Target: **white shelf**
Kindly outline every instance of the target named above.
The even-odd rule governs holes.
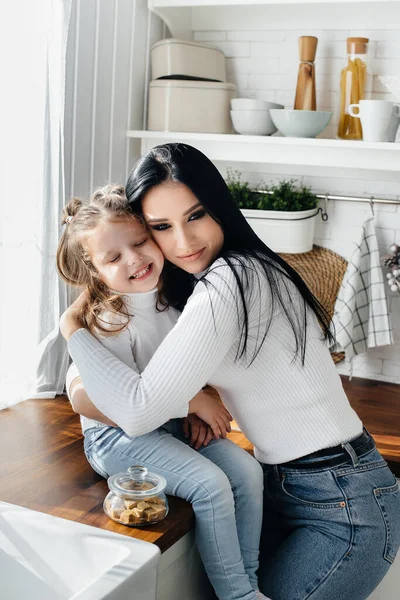
[[[258,136],[249,136],[234,134],[220,134],[131,130],[127,132],[127,137],[141,140],[141,151],[142,155],[156,145],[172,142],[185,142],[204,152],[212,161],[241,162],[303,166],[314,167],[327,167],[376,171],[399,172],[400,168],[400,143],[378,143],[317,138],[312,139]]]
[[[221,31],[248,30],[266,30],[298,28],[307,30],[320,29],[321,22],[329,23],[329,29],[386,29],[389,23],[397,23],[400,17],[400,0],[204,0],[148,0],[148,8],[163,19],[173,37],[191,40],[193,30]],[[290,5],[291,18],[288,20],[288,5]],[[344,5],[346,14],[343,13]]]

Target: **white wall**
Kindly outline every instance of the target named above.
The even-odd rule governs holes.
[[[229,81],[237,85],[240,97],[266,99],[284,104],[288,108],[293,108],[298,67],[298,36],[303,35],[315,35],[318,39],[316,66],[318,108],[334,111],[332,122],[322,137],[335,137],[337,131],[340,71],[344,61],[347,36],[367,36],[371,41],[370,48],[371,68],[374,75],[374,98],[396,99],[379,83],[378,75],[400,73],[400,30],[366,30],[326,29],[323,24],[317,29],[294,29],[295,25],[291,20],[289,29],[264,30],[265,24],[260,23],[260,29],[246,30],[203,30],[194,32],[194,40],[213,44],[223,50],[227,58]],[[379,175],[372,173],[326,169],[240,164],[217,163],[223,174],[227,167],[241,170],[244,179],[255,185],[262,180],[267,184],[281,178],[294,178],[310,187],[317,193],[384,197],[400,199],[399,173]],[[326,247],[349,259],[360,234],[360,225],[371,212],[368,205],[345,202],[330,202],[328,208],[329,220],[325,223],[318,221],[316,243]],[[390,311],[395,337],[395,345],[374,349],[354,359],[352,375],[400,383],[400,294],[391,292],[387,286]],[[396,241],[400,244],[400,206],[384,205],[375,205],[375,225],[382,254],[389,253],[389,246]],[[347,373],[348,369],[343,362],[337,368],[342,373]]]

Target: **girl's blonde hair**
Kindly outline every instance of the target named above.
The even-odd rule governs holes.
[[[107,222],[118,222],[135,220],[143,224],[139,216],[132,213],[127,200],[124,187],[115,185],[108,185],[95,191],[87,205],[77,198],[73,198],[64,206],[61,222],[65,227],[57,248],[57,266],[60,276],[71,286],[86,289],[88,293],[88,301],[83,307],[79,316],[82,325],[93,333],[99,330],[103,333],[110,335],[119,333],[126,327],[130,320],[131,316],[128,312],[122,296],[111,291],[101,280],[98,272],[93,264],[85,244],[86,240],[86,234],[100,224]],[[99,316],[106,311],[124,316],[122,324],[110,324]]]

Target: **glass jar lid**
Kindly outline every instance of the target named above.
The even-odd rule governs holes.
[[[369,38],[359,37],[348,37],[347,40],[347,54],[367,54],[368,50]]]
[[[110,490],[124,498],[128,498],[143,499],[147,497],[151,497],[159,494],[163,492],[167,484],[166,480],[163,476],[148,472],[147,468],[135,465],[128,468],[126,472],[116,474],[109,477],[107,481]]]

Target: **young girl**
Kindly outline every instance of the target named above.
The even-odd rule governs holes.
[[[125,186],[133,210],[142,213],[169,265],[164,272],[164,296],[171,305],[186,305],[176,326],[165,339],[140,375],[129,370],[81,327],[75,316],[80,300],[63,317],[62,328],[90,399],[110,418],[123,419],[129,432],[138,436],[144,426],[159,426],[158,408],[162,404],[169,417],[179,416],[194,394],[206,383],[213,385],[251,443],[264,471],[264,516],[260,563],[260,589],[275,600],[365,600],[383,577],[395,557],[400,541],[400,497],[398,483],[348,402],[325,341],[331,337],[327,315],[296,272],[258,238],[235,205],[218,170],[199,150],[184,144],[169,144],[155,148],[140,160]],[[199,279],[191,295],[187,284],[193,275]],[[140,418],[138,411],[146,406],[146,419]],[[110,392],[117,395],[114,403],[108,401]]]
[[[189,446],[182,431],[181,420],[169,421],[162,402],[158,407],[161,428],[145,427],[139,437],[131,437],[124,430],[124,423],[117,418],[110,421],[79,397],[79,387],[75,400],[81,413],[101,419],[96,421],[82,417],[85,453],[94,470],[105,477],[125,470],[133,464],[139,464],[167,479],[166,493],[184,498],[192,503],[195,514],[197,545],[208,575],[218,597],[223,600],[252,600],[265,597],[257,591],[258,550],[261,527],[263,473],[254,459],[227,439],[215,439],[197,452]],[[164,263],[163,255],[141,220],[130,212],[123,188],[114,185],[96,191],[87,207],[74,198],[65,208],[63,221],[66,225],[58,247],[57,263],[60,274],[67,283],[86,289],[85,300],[81,307],[79,318],[81,325],[130,370],[143,371],[155,350],[175,324],[179,314],[175,309],[166,307],[157,290]],[[204,415],[213,412],[214,432],[218,435],[226,430],[230,416],[226,409],[201,392]],[[146,420],[146,408],[138,409],[138,420]],[[188,409],[184,406],[178,417],[187,416]],[[108,397],[110,405],[117,400],[112,392]],[[69,374],[68,389],[76,371]],[[113,420],[118,426],[108,426]]]

